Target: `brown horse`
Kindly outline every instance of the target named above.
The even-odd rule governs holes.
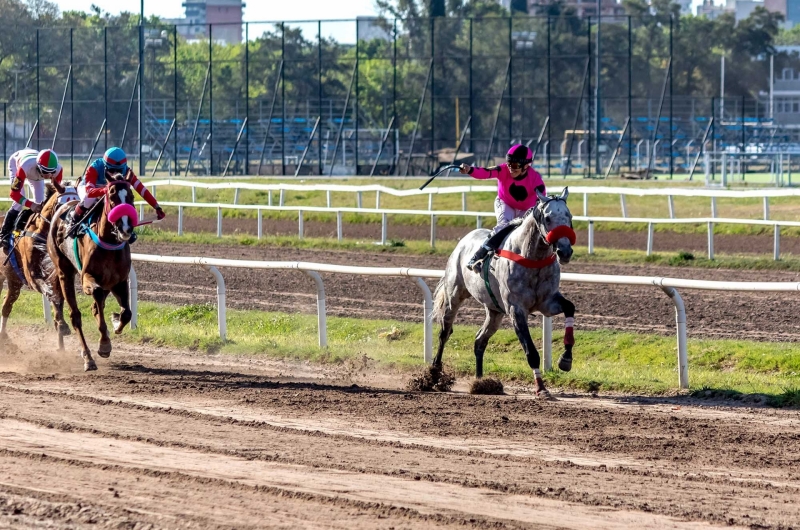
[[[137,220],[125,215],[115,222],[109,221],[109,214],[116,206],[127,205],[133,208],[134,197],[130,184],[119,175],[109,181],[104,195],[97,206],[103,213],[90,222],[83,235],[68,237],[65,218],[74,202],[58,210],[51,226],[48,247],[64,298],[69,306],[71,322],[80,339],[85,371],[96,370],[97,366],[92,357],[83,332],[81,314],[77,304],[75,286],[75,275],[80,274],[80,282],[84,294],[93,298],[92,312],[96,319],[101,336],[97,354],[104,358],[109,358],[112,348],[104,314],[105,302],[109,293],[113,294],[120,305],[121,313],[111,315],[115,333],[120,334],[131,319],[132,315],[129,302],[128,278],[131,266],[131,255],[129,243]]]
[[[54,324],[59,337],[59,350],[64,348],[63,336],[71,333],[63,315],[63,298],[54,269],[52,261],[47,251],[47,237],[53,215],[63,200],[76,193],[73,187],[63,187],[59,184],[54,183],[47,186],[47,193],[41,213],[30,219],[19,237],[10,258],[5,248],[0,250],[0,266],[0,291],[4,280],[8,286],[2,308],[2,316],[0,320],[0,339],[7,340],[7,322],[15,303],[20,296],[22,287],[26,286],[43,295],[50,301],[54,310]]]

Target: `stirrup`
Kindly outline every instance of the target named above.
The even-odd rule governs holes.
[[[485,261],[485,257],[480,259],[473,259],[467,264],[467,268],[471,271],[478,274],[481,272],[483,263]]]

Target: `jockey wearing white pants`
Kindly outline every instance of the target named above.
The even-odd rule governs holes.
[[[45,196],[45,180],[51,180],[60,184],[63,174],[63,168],[59,163],[55,152],[49,149],[38,151],[31,149],[23,149],[16,152],[9,157],[8,167],[11,184],[10,197],[12,201],[12,205],[5,218],[0,233],[0,244],[6,245],[22,211],[26,208],[28,213],[22,216],[18,221],[27,222],[28,217],[34,213],[40,213]],[[33,200],[24,195],[26,181],[33,193]]]

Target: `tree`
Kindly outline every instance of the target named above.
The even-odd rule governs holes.
[[[519,13],[528,14],[528,7],[527,0],[511,0],[510,7],[511,14],[515,13]]]

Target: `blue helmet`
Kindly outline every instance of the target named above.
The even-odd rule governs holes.
[[[123,171],[127,168],[127,160],[125,152],[120,147],[112,147],[105,151],[103,157],[103,161],[108,169]]]

